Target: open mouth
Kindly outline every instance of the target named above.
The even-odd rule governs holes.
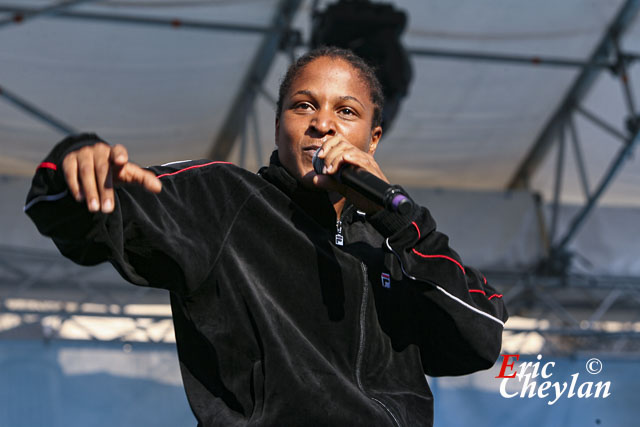
[[[303,150],[304,155],[305,153],[305,157],[307,157],[312,158],[316,152],[320,147],[321,146],[311,146],[309,147],[305,147]]]

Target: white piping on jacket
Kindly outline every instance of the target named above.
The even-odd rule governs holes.
[[[469,309],[499,324],[504,328],[504,322],[497,318],[472,306],[445,290],[441,286],[431,283],[438,290],[448,297]],[[420,280],[409,274],[406,271],[399,256],[398,255],[389,244],[388,237],[385,241],[386,245],[392,253],[396,256],[400,263],[401,268],[404,274],[408,277],[416,281],[420,281]]]
[[[55,201],[60,199],[64,197],[68,194],[68,190],[64,190],[63,192],[57,194],[51,195],[41,195],[36,197],[24,206],[23,211],[26,211],[25,212],[35,204],[42,201]]]

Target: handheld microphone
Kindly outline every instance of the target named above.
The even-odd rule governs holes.
[[[407,197],[399,186],[389,184],[367,171],[359,167],[347,164],[341,167],[336,175],[337,181],[353,189],[371,201],[389,210],[403,214],[409,214],[413,209],[413,201]],[[324,160],[318,157],[319,148],[314,154],[312,161],[314,170],[317,174],[321,174],[324,166]]]

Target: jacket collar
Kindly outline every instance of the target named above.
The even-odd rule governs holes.
[[[258,173],[265,179],[273,184],[290,197],[293,201],[299,205],[309,214],[318,220],[322,223],[330,224],[331,227],[335,227],[336,221],[336,216],[335,211],[326,191],[319,190],[315,191],[305,188],[299,181],[294,178],[280,162],[278,155],[278,151],[274,150],[271,155],[269,165],[261,168]],[[343,210],[342,219],[344,221],[351,217],[355,210],[348,199]]]
[[[257,173],[276,186],[290,197],[299,192],[311,192],[310,190],[306,190],[285,168],[280,162],[278,154],[278,150],[274,150],[270,157],[269,165],[261,168]]]

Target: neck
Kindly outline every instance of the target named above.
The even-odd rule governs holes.
[[[336,218],[339,219],[341,218],[341,214],[345,204],[346,198],[339,193],[335,192],[329,192],[329,199],[333,206],[336,213]]]

